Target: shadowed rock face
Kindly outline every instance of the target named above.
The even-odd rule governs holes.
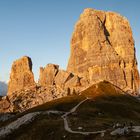
[[[8,95],[9,95],[16,91],[21,90],[24,88],[29,87],[35,84],[33,72],[32,74],[32,63],[31,58],[25,56],[20,59],[15,61],[12,66],[11,71],[10,78],[8,86]]]
[[[72,36],[71,45],[71,53],[68,65],[67,70],[80,76],[88,78],[91,84],[101,80],[105,80],[109,81],[115,85],[119,87],[125,91],[129,90],[133,92],[138,92],[139,86],[139,75],[137,67],[137,63],[135,55],[134,41],[132,36],[132,32],[129,24],[126,18],[123,17],[116,13],[110,12],[99,11],[92,9],[85,9],[75,26],[74,32]]]

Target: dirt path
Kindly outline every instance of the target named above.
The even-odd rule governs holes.
[[[106,130],[98,131],[89,132],[77,131],[73,131],[70,127],[68,123],[68,116],[76,111],[79,106],[91,98],[86,98],[86,99],[82,101],[75,106],[68,112],[67,111],[64,115],[60,116],[63,118],[64,122],[64,127],[67,132],[75,134],[89,135],[90,134],[100,134],[105,135],[103,134],[107,131]]]

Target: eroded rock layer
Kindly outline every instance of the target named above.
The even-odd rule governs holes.
[[[88,8],[84,10],[75,26],[75,29],[72,36],[71,45],[71,53],[68,65],[67,70],[80,76],[89,79],[90,83],[95,83],[101,80],[106,80],[110,82],[119,87],[125,91],[138,92],[139,88],[139,75],[137,67],[137,63],[135,53],[134,42],[132,34],[131,28],[127,19],[116,13],[100,11]]]

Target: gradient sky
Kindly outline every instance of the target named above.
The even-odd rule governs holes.
[[[33,70],[36,79],[38,79],[39,71],[39,66],[44,66],[49,63],[59,64],[61,68],[66,69],[67,64],[70,52],[70,41],[74,26],[75,22],[78,20],[79,16],[85,8],[93,8],[101,10],[112,11],[117,12],[126,17],[130,22],[133,32],[137,54],[138,62],[140,66],[140,18],[140,0],[0,0],[0,81],[8,81],[11,67],[13,61],[25,55],[31,56],[33,63]]]

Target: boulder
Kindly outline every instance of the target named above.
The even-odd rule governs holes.
[[[67,67],[67,71],[74,73],[81,77],[83,77],[93,84],[99,81],[106,80],[117,86],[125,91],[130,90],[134,92],[138,92],[140,83],[139,82],[139,74],[137,66],[136,56],[135,52],[134,41],[132,34],[131,28],[127,19],[116,13],[112,12],[99,11],[97,10],[88,8],[84,10],[75,26],[75,28],[72,36],[71,45],[71,52],[69,62]]]
[[[8,85],[8,95],[11,95],[13,92],[24,89],[24,88],[32,86],[35,84],[34,77],[32,70],[32,63],[31,58],[30,58],[26,56],[23,57],[15,61],[12,66],[10,75],[10,79]]]

